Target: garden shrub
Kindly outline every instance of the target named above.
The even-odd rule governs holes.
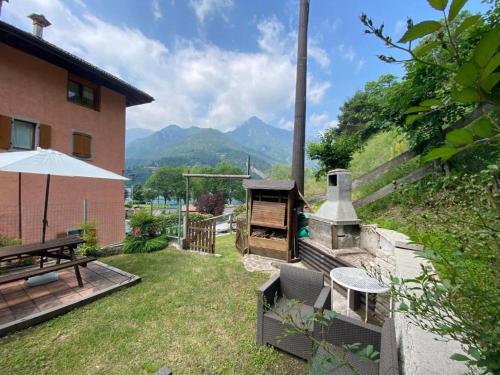
[[[161,225],[159,217],[152,215],[145,211],[141,210],[134,213],[129,221],[132,228],[132,234],[127,236],[124,241],[123,247],[124,253],[144,253],[161,250],[166,247],[168,242],[165,237],[161,236]]]
[[[82,237],[85,243],[80,245],[78,249],[79,254],[87,256],[98,256],[101,250],[98,244],[97,231],[97,224],[94,222],[88,222],[80,225],[80,230],[81,228],[83,234]]]
[[[215,193],[207,193],[202,195],[196,203],[196,206],[199,212],[216,216],[220,215],[224,212],[225,202],[223,195],[217,192]]]
[[[147,253],[162,250],[167,246],[168,242],[166,238],[160,236],[158,237],[146,238],[138,236],[139,237],[132,236],[128,236],[125,240],[123,245],[123,249],[124,253]]]

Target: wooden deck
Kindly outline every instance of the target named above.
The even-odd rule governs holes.
[[[140,281],[140,277],[126,272],[100,262],[96,261],[80,269],[84,284],[83,288],[78,286],[73,269],[66,269],[58,272],[59,280],[43,285],[30,287],[22,280],[0,285],[0,337],[10,333],[42,322],[67,312],[72,309],[86,304],[120,289],[134,284]]]

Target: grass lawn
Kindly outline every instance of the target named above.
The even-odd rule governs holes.
[[[304,374],[305,363],[266,347],[259,347],[255,344],[256,290],[269,276],[246,272],[233,245],[234,236],[217,237],[217,251],[222,257],[202,256],[171,249],[149,254],[120,255],[102,259],[107,263],[142,277],[142,282],[52,320],[0,340],[0,374],[151,374],[163,365],[172,368],[175,374]]]

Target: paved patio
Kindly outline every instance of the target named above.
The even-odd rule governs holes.
[[[0,285],[0,337],[14,331],[34,325],[64,313],[76,307],[86,304],[124,287],[132,285],[140,281],[140,277],[126,272],[100,262],[95,261],[80,269],[84,284],[83,288],[79,288],[73,268],[67,269],[58,272],[59,280],[42,285],[30,287],[22,280],[6,284]]]

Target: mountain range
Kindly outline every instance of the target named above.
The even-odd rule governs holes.
[[[200,164],[213,166],[222,161],[227,161],[242,168],[246,165],[247,154],[251,157],[251,162],[256,168],[266,171],[271,169],[272,164],[279,163],[290,164],[292,154],[292,132],[288,130],[277,128],[264,122],[256,117],[252,117],[233,130],[225,133],[213,128],[203,128],[195,127],[183,128],[177,125],[170,125],[158,131],[152,133],[148,130],[139,128],[127,129],[126,141],[126,160],[127,168],[136,168],[140,166],[161,165],[170,165],[175,166]]]

